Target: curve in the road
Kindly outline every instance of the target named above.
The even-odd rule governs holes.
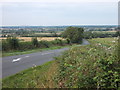
[[[53,58],[59,55],[63,53],[62,52],[69,49],[70,48],[61,48],[63,49],[58,49],[46,51],[34,53],[21,55],[12,56],[4,57],[2,59],[2,78],[15,74],[25,69],[35,66],[40,65],[44,63],[55,59]],[[89,42],[83,39],[83,41],[82,45],[88,45],[89,43]]]

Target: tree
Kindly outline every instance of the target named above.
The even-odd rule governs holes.
[[[84,30],[83,28],[73,27],[69,26],[71,27],[69,27],[62,33],[62,37],[65,38],[69,39],[71,43],[82,43],[83,34]]]
[[[63,46],[61,45],[63,45],[63,41],[60,39],[55,39],[56,44]]]
[[[115,34],[116,36],[120,36],[120,30],[118,30]]]
[[[37,39],[37,37],[33,37],[35,38],[32,38],[32,44],[36,47],[38,47],[39,43]]]
[[[19,40],[15,37],[7,37],[7,39],[6,42],[7,40],[9,47],[10,45],[10,48],[15,50],[19,48]]]

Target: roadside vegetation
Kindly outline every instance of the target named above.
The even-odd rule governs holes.
[[[77,46],[71,47],[71,49],[63,53],[64,54],[60,56],[55,58],[55,61],[33,68],[26,70],[17,74],[4,79],[3,80],[3,88],[48,88],[93,88],[117,88],[119,87],[120,77],[120,60],[119,56],[120,48],[120,42],[118,38],[97,38],[93,39],[89,39],[90,45],[81,46]]]
[[[5,40],[2,40],[2,49],[1,47],[2,51],[2,56],[8,56],[12,55],[21,54],[23,53],[24,54],[28,52],[28,53],[38,51],[44,50],[47,49],[45,50],[51,49],[55,49],[64,47],[69,46],[68,41],[66,40],[56,39],[52,41],[38,41],[36,37],[32,38],[32,41],[24,42],[20,42],[19,39],[18,39],[15,37],[9,37]]]
[[[90,40],[89,39],[90,45],[77,47],[72,48],[68,51],[64,53],[64,55],[57,58],[57,61],[59,65],[59,72],[56,76],[56,82],[58,86],[56,87],[69,88],[118,88],[120,83],[120,58],[119,60],[120,56],[119,50],[120,50],[119,44],[120,46],[118,39],[114,38],[99,38]]]
[[[4,79],[3,78],[3,83],[2,85],[4,85],[1,87],[6,88],[49,88],[47,87],[51,88],[55,86],[55,83],[52,81],[54,80],[53,75],[56,73],[57,69],[57,63],[55,61],[51,61],[49,62],[48,62],[40,66],[33,66],[33,67],[18,73],[15,75],[8,77]]]
[[[7,39],[2,41],[2,51],[9,51],[13,50],[11,51],[16,50],[22,51],[38,48],[48,48],[53,45],[55,46],[59,45],[60,46],[67,44],[67,41],[65,40],[56,39],[52,41],[38,41],[36,37],[32,38],[32,41],[30,42],[20,42],[18,41],[20,40],[15,37],[8,37]]]

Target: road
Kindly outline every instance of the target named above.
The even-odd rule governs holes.
[[[28,54],[20,55],[13,56],[3,57],[2,60],[2,78],[15,74],[21,71],[29,68],[35,66],[37,66],[49,61],[54,60],[54,56],[55,57],[62,54],[62,52],[69,49],[70,48],[61,48],[63,49],[58,49],[45,51]],[[85,40],[83,40],[83,44],[81,45],[85,45],[89,44],[89,42]]]

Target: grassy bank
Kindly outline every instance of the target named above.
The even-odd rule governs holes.
[[[54,87],[55,85],[54,81],[53,83],[53,78],[52,76],[56,73],[57,69],[57,65],[55,61],[52,61],[48,62],[40,66],[30,68],[14,75],[6,78],[4,79],[3,80],[3,88],[43,88]]]
[[[88,45],[82,46],[75,46],[71,47],[71,49],[65,52],[64,53],[62,56],[57,57],[55,61],[49,62],[41,66],[40,66],[26,70],[10,77],[4,79],[3,82],[3,87],[20,88],[20,87],[31,88],[48,88],[46,87],[53,88],[57,87],[60,88],[118,88],[120,80],[120,74],[119,76],[120,69],[120,65],[119,58],[117,54],[116,50],[118,50],[116,44],[117,46],[117,38],[98,38],[96,39],[91,39],[88,41],[92,44]]]
[[[120,71],[120,64],[119,57],[117,54],[117,39],[115,38],[96,38],[98,39],[93,39],[88,41],[92,44],[85,46],[75,47],[64,53],[64,55],[57,58],[57,62],[59,63],[59,69],[58,74],[55,80],[56,80],[58,86],[56,87],[69,88],[117,88],[119,87],[120,77],[119,73]]]

